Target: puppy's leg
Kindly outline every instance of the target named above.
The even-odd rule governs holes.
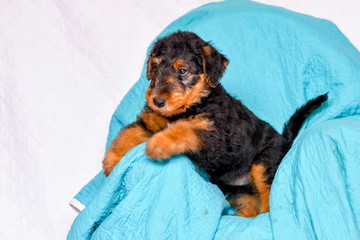
[[[146,148],[146,154],[152,159],[162,160],[169,158],[174,155],[182,154],[188,152],[196,152],[200,147],[202,141],[196,133],[196,129],[210,129],[213,123],[204,118],[191,118],[193,119],[182,120],[176,121],[173,125],[166,129],[162,131],[155,134],[150,138]]]
[[[254,194],[242,194],[237,197],[232,197],[234,198],[227,199],[231,206],[237,210],[239,210],[234,215],[238,216],[247,217],[254,217],[259,214],[260,202],[258,195]]]
[[[131,124],[120,131],[116,138],[113,141],[107,152],[105,157],[103,161],[103,166],[105,175],[108,176],[114,167],[127,152],[134,147],[148,140],[148,135],[144,128],[136,123]]]
[[[105,175],[108,176],[112,170],[115,166],[120,160],[129,150],[142,143],[148,140],[153,134],[167,127],[168,121],[167,119],[149,110],[145,109],[138,117],[137,122],[133,123],[122,129],[114,140],[109,148],[103,161],[103,166]]]
[[[269,211],[269,198],[271,185],[267,183],[267,177],[265,176],[266,168],[263,164],[253,164],[250,171],[250,178],[258,193],[260,202],[259,213],[265,213]]]
[[[234,215],[238,216],[249,217],[254,217],[261,213],[265,213],[269,211],[269,198],[270,190],[271,186],[267,183],[267,179],[265,175],[266,167],[262,164],[253,164],[250,171],[249,175],[251,184],[255,189],[256,192],[253,194],[242,194],[237,197],[233,197],[228,200],[232,207],[233,207],[239,211]]]

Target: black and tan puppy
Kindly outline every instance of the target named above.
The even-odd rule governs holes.
[[[151,82],[146,94],[147,104],[135,122],[122,129],[112,143],[103,162],[104,171],[107,176],[119,161],[130,149],[143,142],[147,141],[146,153],[151,159],[162,160],[178,154],[185,154],[198,166],[210,174],[212,182],[218,185],[224,193],[232,206],[238,210],[236,215],[249,217],[269,211],[269,199],[270,187],[279,164],[291,146],[293,141],[306,118],[327,99],[327,95],[322,95],[308,102],[294,114],[286,125],[282,134],[277,133],[270,125],[258,118],[238,100],[229,95],[218,82],[222,76],[228,64],[228,60],[208,43],[204,41],[194,33],[180,31],[160,39],[155,43],[148,60],[147,67],[147,77]]]

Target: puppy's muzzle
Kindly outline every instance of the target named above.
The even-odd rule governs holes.
[[[153,103],[159,108],[160,108],[164,107],[166,103],[166,99],[161,97],[157,98],[153,98]]]

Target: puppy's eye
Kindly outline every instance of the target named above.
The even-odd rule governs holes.
[[[187,71],[185,68],[182,67],[178,69],[179,74],[183,76],[186,75]]]
[[[159,68],[158,67],[157,65],[153,65],[152,68],[153,71],[155,71]]]

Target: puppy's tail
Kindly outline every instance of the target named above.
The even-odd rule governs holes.
[[[301,127],[308,116],[315,110],[320,107],[322,103],[326,101],[328,98],[328,93],[321,95],[309,101],[304,105],[298,109],[295,113],[285,125],[284,130],[282,134],[283,138],[286,140],[284,146],[284,150],[287,152],[290,148]]]

